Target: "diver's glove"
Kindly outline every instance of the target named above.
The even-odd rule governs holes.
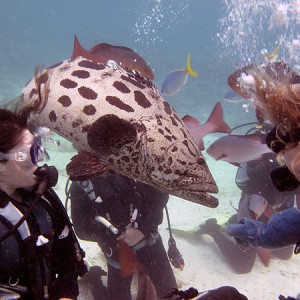
[[[300,232],[300,212],[295,208],[290,208],[272,215],[267,224],[261,222],[248,219],[241,219],[240,223],[228,225],[226,231],[230,235],[231,235],[236,239],[237,243],[245,247],[253,246],[254,247],[260,246],[265,248],[276,249],[296,244],[299,240]]]
[[[237,243],[241,246],[242,250],[246,250],[250,248],[251,247],[256,247],[260,246],[261,241],[261,237],[262,231],[266,228],[266,224],[262,222],[249,219],[245,218],[243,218],[236,224],[231,224],[226,227],[226,233],[234,237]]]

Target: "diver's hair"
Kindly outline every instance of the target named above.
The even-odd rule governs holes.
[[[37,114],[42,112],[47,103],[48,99],[49,91],[49,82],[50,82],[49,78],[51,75],[51,70],[48,69],[36,68],[34,78],[35,83],[35,87],[32,91],[34,96],[32,102],[26,106],[22,106],[24,94],[21,94],[17,101],[10,105],[11,110],[13,110],[22,120],[27,120],[27,125],[29,122],[31,114]]]
[[[25,129],[27,129],[27,117],[24,115],[20,115],[10,110],[6,109],[0,109],[0,152],[7,152],[13,148],[18,145],[22,138],[22,134]]]

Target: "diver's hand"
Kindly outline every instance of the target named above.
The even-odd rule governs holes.
[[[127,244],[130,247],[135,245],[139,242],[144,238],[144,234],[138,229],[132,227],[131,223],[128,225],[127,226],[125,232],[117,239],[123,239]]]
[[[250,247],[256,247],[260,246],[261,240],[261,234],[264,229],[265,229],[266,225],[262,222],[249,219],[245,218],[242,218],[239,223],[235,224],[231,224],[226,227],[226,233],[234,237],[236,241],[241,247],[243,250],[247,250]]]

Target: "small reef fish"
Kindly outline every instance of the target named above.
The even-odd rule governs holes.
[[[272,152],[268,146],[262,142],[261,138],[258,135],[253,134],[249,135],[230,135],[222,137],[218,139],[207,148],[206,153],[212,157],[216,160],[220,160],[234,164],[251,161],[259,158],[266,153]]]
[[[224,99],[224,100],[230,103],[238,103],[246,100],[242,98],[239,94],[232,90],[230,90],[225,94]]]
[[[206,123],[202,124],[196,119],[191,116],[187,115],[182,118],[189,131],[193,137],[200,151],[202,151],[205,149],[203,139],[208,134],[217,132],[224,133],[228,133],[232,130],[223,119],[223,112],[222,107],[220,102],[217,102],[208,119]]]
[[[272,54],[269,55],[265,53],[261,53],[261,56],[265,58],[270,60],[277,59],[278,55],[279,46],[277,46],[272,53]]]
[[[154,74],[149,66],[142,57],[129,48],[122,46],[116,46],[105,43],[98,44],[91,48],[89,51],[84,49],[79,42],[77,37],[75,34],[74,43],[74,47],[73,51],[72,58],[73,59],[80,56],[84,57],[98,63],[105,64],[110,60],[114,61],[119,65],[130,70],[135,70],[139,72],[141,76],[153,80],[154,78]]]
[[[135,72],[121,68],[116,69],[80,56],[73,59],[68,59],[36,73],[32,80],[24,87],[17,108],[32,107],[31,121],[39,126],[45,126],[70,141],[78,152],[67,166],[67,172],[72,180],[84,180],[103,173],[106,169],[111,169],[122,174],[153,186],[167,193],[201,204],[211,207],[215,207],[219,204],[217,199],[208,193],[217,193],[218,189],[205,161],[194,140],[184,123],[168,102],[163,99],[158,91],[149,79],[145,79]]]
[[[252,102],[262,119],[266,121],[270,121],[274,126],[281,125],[287,130],[300,126],[300,112],[299,108],[300,100],[300,76],[295,72],[284,62],[271,62],[264,64],[252,64],[239,69],[233,73],[228,78],[228,83],[231,88],[244,98]]]
[[[175,70],[167,74],[162,84],[161,91],[163,95],[171,96],[180,91],[181,88],[186,84],[188,77],[188,75],[194,76],[194,77],[199,75],[193,70],[192,69],[190,65],[190,54],[188,54],[186,67],[185,69],[181,69]]]

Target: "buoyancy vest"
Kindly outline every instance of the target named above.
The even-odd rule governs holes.
[[[44,199],[35,205],[32,211],[24,222],[5,239],[0,244],[0,282],[10,286],[14,286],[19,284],[27,286],[29,284],[28,280],[33,284],[32,289],[34,293],[39,294],[41,290],[49,284],[51,280],[51,271],[48,266],[48,257],[51,250],[53,231],[53,225],[52,218],[49,213],[51,206]],[[0,237],[10,230],[24,215],[31,203],[26,200],[21,203],[18,203],[1,191],[0,196],[1,200],[0,209]]]

